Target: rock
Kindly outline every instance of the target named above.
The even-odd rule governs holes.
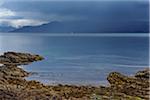
[[[117,72],[113,72],[111,73],[110,73],[108,77],[107,78],[107,79],[109,82],[113,91],[117,92],[124,93],[131,96],[141,97],[141,98],[149,100],[147,99],[150,99],[146,96],[149,94],[149,83],[150,85],[149,79],[145,80],[146,79],[143,79],[139,78],[141,79],[134,77],[129,77],[121,74]]]
[[[0,89],[0,100],[19,100],[17,98],[17,94],[12,91],[5,90],[5,91]]]
[[[32,55],[28,53],[21,53],[11,52],[8,52],[4,53],[4,55],[0,56],[0,63],[3,64],[7,64],[8,65],[10,64],[13,65],[11,64],[16,65],[22,65],[31,63],[31,62],[43,60],[44,58],[38,55]]]
[[[138,71],[135,75],[136,78],[149,79],[150,73],[150,69],[148,68],[142,71]]]
[[[26,77],[30,74],[29,73],[20,68],[19,68],[15,65],[6,65],[8,66],[4,65],[0,67],[0,74],[2,75],[3,74],[5,76],[20,77]]]

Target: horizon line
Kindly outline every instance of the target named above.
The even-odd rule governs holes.
[[[11,36],[18,35],[18,34],[21,35],[31,35],[44,36],[48,36],[61,37],[65,36],[80,37],[150,37],[150,33],[24,33],[26,32],[22,33],[1,33],[0,31],[0,35],[8,36],[7,35]]]

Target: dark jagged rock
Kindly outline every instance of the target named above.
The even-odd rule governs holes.
[[[127,94],[128,95],[139,97],[144,98],[142,99],[146,99],[148,100],[149,98],[149,83],[150,85],[149,79],[144,79],[140,78],[140,79],[136,77],[131,77],[125,76],[117,72],[114,72],[110,73],[107,79],[109,82],[111,86],[111,87],[113,90],[114,91]],[[143,73],[146,71],[141,71],[140,74],[141,72]],[[145,74],[142,74],[142,76],[144,75],[145,77]]]
[[[38,55],[32,55],[28,53],[21,53],[11,52],[7,52],[5,53],[3,54],[5,55],[0,56],[0,62],[1,64],[10,65],[21,65],[28,64],[35,61],[43,60],[44,58]]]
[[[8,66],[4,65],[0,67],[0,72],[1,76],[2,74],[6,76],[19,77],[25,77],[29,75],[29,73],[20,68],[19,68],[15,65],[8,65],[10,66],[6,65]]]
[[[142,71],[138,71],[135,75],[136,78],[149,79],[150,75],[150,69],[148,68]]]

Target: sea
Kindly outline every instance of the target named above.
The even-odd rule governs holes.
[[[138,71],[143,69],[149,67],[149,38],[148,34],[141,33],[141,34],[131,33],[133,34],[119,33],[115,34],[115,33],[103,33],[96,34],[90,33],[86,34],[74,33],[62,33],[58,34],[46,33],[0,33],[0,53],[2,54],[8,51],[23,52],[27,53],[38,54],[45,58],[43,61],[35,62],[29,65],[21,66],[24,70],[35,73],[25,79],[30,80],[36,80],[41,82],[45,84],[51,84],[56,85],[54,84],[88,85],[104,85],[109,84],[107,80],[107,76],[108,76],[110,72],[116,71],[126,75],[132,76]]]

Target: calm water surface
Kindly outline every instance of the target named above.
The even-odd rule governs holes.
[[[117,37],[117,36],[112,37],[106,36],[61,36],[38,34],[24,34],[14,33],[4,34],[0,33],[0,54],[7,51],[11,51],[26,52],[32,53],[39,54],[45,57],[45,60],[28,65],[23,67],[26,71],[36,72],[37,74],[29,77],[28,80],[38,80],[44,83],[49,84],[54,84],[58,83],[65,84],[83,84],[81,85],[89,84],[93,85],[102,84],[106,84],[106,77],[110,71],[118,71],[130,75],[134,74],[135,72],[148,66],[148,57],[149,53],[148,52],[149,44],[148,37],[138,37],[134,36],[130,37],[129,36],[125,37],[121,36]]]

